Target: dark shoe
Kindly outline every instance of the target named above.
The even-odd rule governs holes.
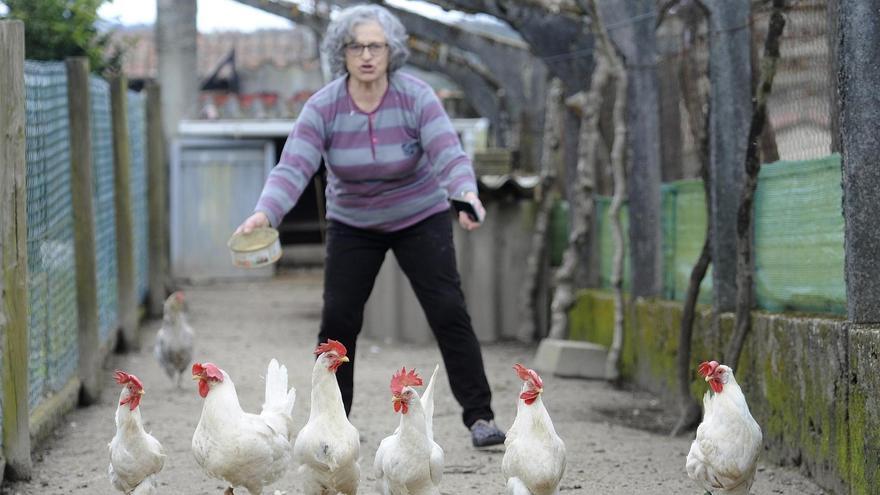
[[[473,447],[484,447],[503,444],[505,440],[505,433],[500,430],[495,424],[494,420],[489,420],[479,419],[470,428],[472,436]]]

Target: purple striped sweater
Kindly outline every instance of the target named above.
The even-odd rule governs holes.
[[[345,76],[334,80],[312,96],[306,103],[285,145],[279,162],[270,173],[255,210],[264,212],[275,227],[296,203],[310,179],[319,167],[322,155],[329,173],[326,189],[327,218],[355,227],[389,232],[402,229],[449,208],[448,198],[477,190],[471,161],[464,152],[448,117],[431,87],[421,80],[398,71],[390,77],[388,89],[376,110],[368,114],[358,109],[348,93]]]

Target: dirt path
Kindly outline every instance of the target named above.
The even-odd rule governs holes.
[[[196,359],[216,363],[233,377],[244,410],[257,411],[262,402],[262,376],[269,358],[276,357],[290,369],[292,383],[298,390],[295,422],[299,427],[307,420],[313,348],[321,302],[321,272],[292,272],[266,282],[216,285],[189,289],[190,320],[198,333]],[[559,433],[568,446],[568,463],[561,492],[591,494],[702,494],[685,475],[684,462],[691,438],[675,439],[621,426],[610,417],[630,417],[657,407],[646,395],[612,390],[603,383],[546,376],[544,401]],[[105,374],[107,385],[100,404],[74,411],[35,455],[35,477],[30,483],[4,484],[2,494],[115,494],[107,478],[108,444],[115,431],[113,419],[118,391],[109,369]],[[143,333],[143,350],[137,354],[114,356],[112,365],[139,375],[147,390],[140,406],[148,428],[164,445],[168,458],[161,476],[164,494],[220,494],[225,486],[203,474],[190,453],[190,443],[202,406],[194,384],[188,381],[177,391],[152,358],[151,349],[158,323],[150,322]],[[380,440],[394,430],[398,418],[392,413],[387,385],[393,370],[407,364],[425,372],[441,359],[435,346],[387,345],[362,338],[358,347],[355,403],[351,419],[362,435],[362,493],[376,493],[371,461]],[[436,393],[435,436],[447,454],[442,487],[443,494],[500,494],[505,489],[500,467],[504,448],[480,452],[473,449],[441,367]],[[494,394],[493,405],[500,425],[507,428],[512,421],[520,383],[510,367],[515,362],[529,362],[534,348],[515,344],[484,345],[484,355]],[[762,464],[753,494],[818,494],[825,493],[796,472]],[[290,472],[267,493],[301,494],[294,475]]]

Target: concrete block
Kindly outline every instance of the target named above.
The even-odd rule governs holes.
[[[849,398],[847,424],[849,435],[849,457],[850,467],[849,494],[876,494],[880,483],[880,325],[864,325],[850,324],[849,339]]]
[[[550,373],[558,376],[600,379],[605,379],[605,368],[607,349],[603,346],[594,343],[545,338],[540,343],[531,367],[539,372]]]

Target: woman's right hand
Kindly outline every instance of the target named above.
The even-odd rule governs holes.
[[[270,225],[268,218],[264,212],[258,211],[253,214],[249,217],[235,230],[234,234],[244,233],[247,234],[257,228],[265,227],[269,227]]]

